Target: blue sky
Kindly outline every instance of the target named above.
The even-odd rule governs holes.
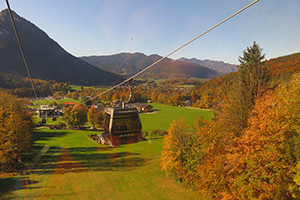
[[[76,56],[103,55],[110,55],[125,52],[135,53],[140,52],[147,55],[156,54],[164,56],[200,34],[252,2],[252,0],[87,0],[83,1],[75,0],[53,0],[49,1],[27,0],[10,0],[9,2],[12,10],[33,23],[44,31],[67,51]],[[263,49],[267,59],[300,52],[300,0],[260,0],[259,2],[179,51],[169,57],[176,60],[181,57],[218,60],[238,65],[238,58],[247,47],[252,45],[255,40]],[[0,4],[0,10],[7,8],[4,0]]]

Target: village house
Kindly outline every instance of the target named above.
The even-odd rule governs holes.
[[[153,106],[149,105],[150,104],[140,103],[134,103],[130,104],[130,107],[134,107],[137,108],[138,112],[142,113],[143,112],[152,112],[153,110]]]
[[[120,107],[122,105],[122,101],[120,99],[116,99],[112,101],[111,104],[112,107]]]

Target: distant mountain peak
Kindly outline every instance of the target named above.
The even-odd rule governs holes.
[[[4,18],[9,16],[8,9],[5,9],[1,11],[0,14],[0,18],[3,22],[3,18]],[[11,11],[14,13],[16,12]]]
[[[42,30],[26,19],[21,17],[14,12],[12,12],[23,48],[32,77],[47,80],[55,80],[59,82],[66,82],[84,85],[109,85],[121,82],[124,78],[119,75],[103,70],[97,68],[79,59],[65,51],[59,44],[52,39]],[[25,76],[27,75],[17,42],[9,15],[8,10],[7,9],[0,11],[0,72],[9,73]]]
[[[1,11],[0,14],[0,20],[5,21],[6,21],[8,18],[10,22],[10,17],[8,9],[5,9]],[[23,20],[23,18],[19,16],[16,12],[12,10],[11,13],[12,11],[12,15],[14,19],[15,20],[20,21],[22,18]]]

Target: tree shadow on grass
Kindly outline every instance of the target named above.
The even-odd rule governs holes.
[[[71,134],[71,131],[60,131],[54,130],[56,131],[51,130],[47,131],[41,131],[37,130],[33,132],[32,136],[32,140],[35,141],[51,140],[55,137],[62,137],[68,134]]]
[[[39,187],[34,187],[35,184],[39,182],[32,180],[28,178],[25,179],[25,178],[21,176],[19,177],[14,177],[0,178],[0,199],[4,198],[7,199],[15,199],[15,197],[10,197],[6,195],[6,193],[13,190],[15,191],[20,190],[32,189],[41,188]]]
[[[146,165],[152,160],[141,157],[139,153],[133,153],[128,151],[114,152],[110,152],[106,149],[107,152],[102,152],[96,147],[79,147],[77,148],[68,148],[67,152],[61,153],[57,161],[56,167],[53,169],[53,173],[79,172],[87,170],[100,171],[107,171],[132,170],[138,167]]]
[[[48,149],[43,149],[48,145],[46,145],[48,140],[52,140],[55,138],[63,137],[72,133],[69,131],[50,131],[52,130],[46,131],[42,131],[36,130],[36,131],[32,133],[32,150],[27,153],[23,155],[23,160],[26,162],[30,163],[34,162],[34,158],[43,150],[47,152],[48,151],[50,152],[54,150],[56,147],[52,147],[48,146],[49,150]],[[34,141],[39,141],[39,143],[34,143]],[[48,156],[46,155],[45,155],[46,157]]]
[[[4,194],[14,186],[16,179],[16,177],[3,177],[1,178],[0,176],[0,198],[1,200],[1,196]]]

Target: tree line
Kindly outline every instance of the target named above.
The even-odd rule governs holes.
[[[164,143],[162,151],[161,166],[165,172],[184,184],[192,187],[199,192],[204,199],[299,199],[300,172],[299,168],[300,144],[300,100],[299,96],[300,90],[300,74],[295,74],[289,83],[283,83],[274,89],[270,87],[270,73],[267,69],[261,49],[255,41],[252,46],[247,48],[239,59],[240,63],[237,74],[228,88],[223,86],[223,92],[227,94],[223,99],[223,103],[216,116],[212,121],[206,121],[200,117],[195,121],[194,127],[188,127],[183,119],[174,120],[170,127],[168,135],[164,137]]]
[[[216,108],[223,102],[227,95],[224,91],[224,87],[231,87],[232,84],[238,73],[232,73],[210,80],[204,80],[193,78],[175,78],[167,80],[156,81],[151,79],[142,81],[140,80],[134,81],[132,102],[145,102],[150,99],[152,102],[175,106],[181,105],[185,105],[185,101],[189,100],[191,102],[191,106],[201,108]],[[275,88],[282,82],[290,80],[292,74],[300,71],[300,53],[269,60],[263,62],[268,70],[269,68],[270,76],[269,84],[271,88]],[[105,90],[100,90],[95,87],[86,89],[81,86],[81,90],[72,90],[68,83],[58,83],[54,81],[49,81],[34,79],[34,84],[36,88],[38,96],[44,96],[53,95],[59,97],[67,97],[77,99],[84,98],[88,96],[94,97]],[[22,77],[10,74],[0,73],[0,88],[12,94],[22,97],[33,97],[32,89],[28,78],[22,78]],[[127,87],[124,86],[93,99],[92,103],[97,103],[101,101],[111,101],[115,99],[120,99],[124,101],[129,98],[130,92]]]
[[[15,95],[19,97],[34,97],[34,95],[30,82],[29,78],[25,78],[17,75],[6,73],[0,73],[0,90],[4,91],[13,95]],[[38,79],[32,79],[32,81],[35,87],[36,93],[40,96],[47,96],[52,95],[57,91],[61,91],[65,92],[69,90],[70,90],[70,85],[67,83],[61,82],[63,83],[57,83],[56,81],[50,80],[49,81]]]
[[[101,126],[104,119],[105,112],[104,111],[104,107],[102,106],[98,106],[92,105],[89,109],[83,105],[81,104],[74,104],[76,105],[66,107],[63,112],[64,112],[63,120],[66,124],[68,128],[73,129],[79,129],[83,127],[87,122],[91,123],[93,127],[96,127],[96,125]]]

